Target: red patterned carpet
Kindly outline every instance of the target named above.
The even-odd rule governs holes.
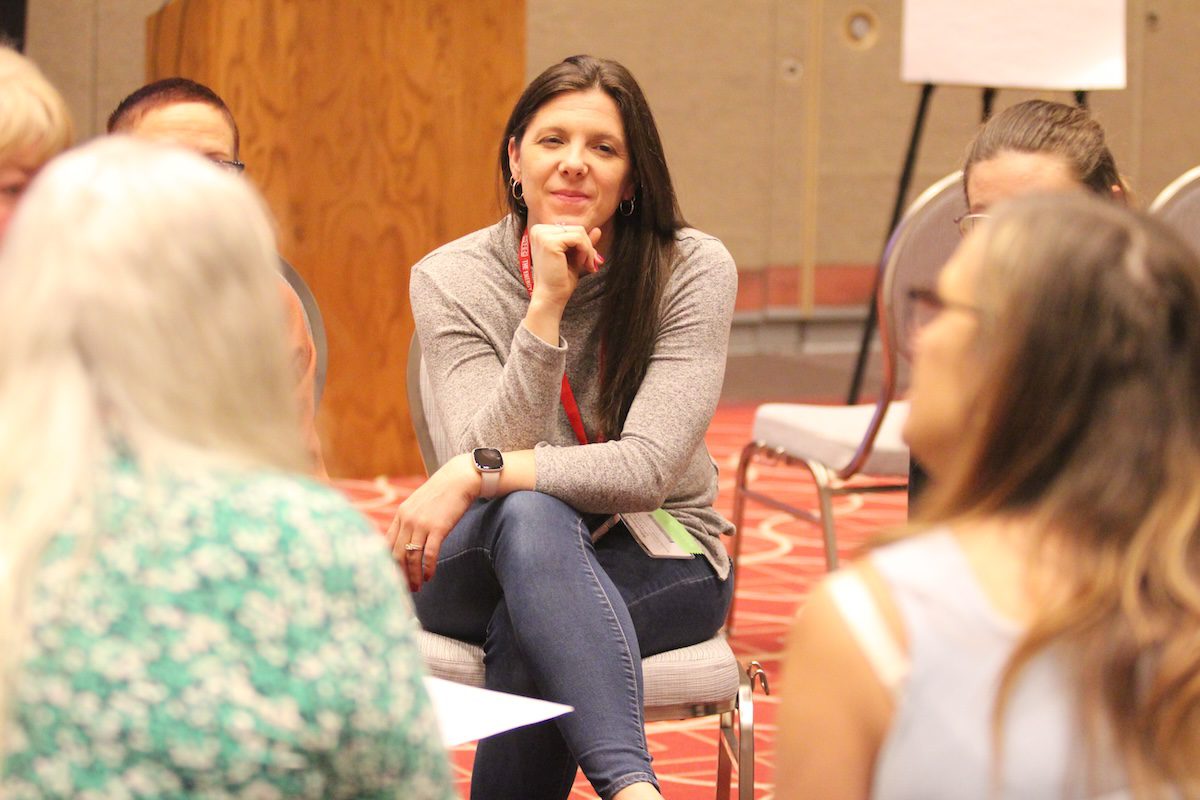
[[[749,504],[738,578],[736,627],[730,642],[742,661],[759,660],[773,682],[779,679],[781,655],[788,626],[813,582],[824,573],[819,533],[811,526],[774,511]],[[672,800],[712,799],[716,768],[717,724],[715,718],[650,724],[647,729],[655,767],[666,797]],[[835,506],[840,550],[848,555],[875,531],[903,521],[906,501],[903,492],[841,498]],[[732,506],[732,483],[739,451],[749,439],[754,406],[724,406],[719,409],[707,436],[708,445],[721,470],[721,492],[716,506],[728,515]],[[421,477],[384,481],[343,481],[338,484],[363,511],[385,528],[394,507],[421,481]],[[779,698],[757,693],[755,707],[756,733],[756,798],[773,798],[775,719]],[[803,470],[758,466],[754,485],[791,498],[795,505],[815,507],[815,496]],[[463,796],[467,797],[473,745],[455,749],[453,759]],[[596,798],[583,775],[578,776],[571,798]]]

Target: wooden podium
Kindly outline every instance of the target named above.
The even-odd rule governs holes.
[[[409,269],[422,255],[439,245],[497,220],[501,212],[497,159],[504,122],[524,83],[525,13],[524,0],[377,0],[367,3],[301,2],[297,0],[174,0],[147,21],[147,80],[178,75],[209,85],[227,101],[239,124],[246,175],[263,193],[277,220],[280,251],[307,281],[322,308],[329,344],[328,378],[317,421],[330,471],[337,478],[422,473],[421,460],[409,421],[405,389],[407,352],[413,325],[408,298]]]

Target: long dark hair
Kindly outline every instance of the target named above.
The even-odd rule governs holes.
[[[1113,156],[1107,144],[1103,128],[1086,109],[1046,100],[1031,100],[1011,106],[990,119],[980,130],[969,146],[963,169],[964,192],[971,169],[976,163],[989,160],[1004,151],[1054,154],[1065,160],[1078,180],[1092,192],[1106,198],[1113,198],[1112,186],[1120,187],[1123,197],[1128,197],[1128,189],[1118,170]]]
[[[675,232],[686,224],[680,212],[657,127],[641,89],[627,69],[615,61],[579,54],[549,67],[529,84],[517,102],[506,125],[500,145],[498,159],[504,192],[512,218],[522,229],[527,223],[527,207],[508,191],[512,176],[507,149],[510,138],[520,142],[537,111],[549,100],[564,93],[600,89],[612,97],[620,113],[630,157],[635,209],[630,216],[614,214],[614,234],[606,267],[608,271],[597,333],[605,352],[601,370],[600,412],[602,431],[607,438],[617,438],[646,371],[655,342],[663,293],[670,274],[675,248]]]

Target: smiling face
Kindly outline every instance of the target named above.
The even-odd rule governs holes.
[[[909,395],[911,404],[903,435],[914,456],[935,478],[942,474],[972,421],[972,411],[982,378],[976,346],[979,323],[978,313],[973,311],[976,301],[976,277],[981,266],[986,232],[980,231],[965,238],[938,277],[937,294],[945,307],[916,333],[913,369]]]
[[[562,223],[602,229],[601,249],[611,241],[613,217],[620,202],[633,197],[631,163],[620,113],[614,100],[601,89],[561,93],[543,104],[530,122],[519,142],[513,137],[508,142],[509,162],[513,177],[522,184],[524,204],[528,207],[528,224]]]

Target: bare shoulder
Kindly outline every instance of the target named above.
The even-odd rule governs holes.
[[[863,559],[856,562],[852,567],[853,571],[861,580],[867,589],[888,630],[902,650],[907,650],[907,633],[901,615],[883,578],[869,560]]]
[[[894,702],[890,691],[884,687],[851,631],[836,600],[831,581],[847,578],[842,574],[828,578],[815,588],[793,625],[786,652],[781,694],[778,798],[828,798],[838,800],[868,797],[875,758],[892,718]],[[873,598],[888,599],[885,585],[868,563],[847,567],[848,574],[860,578]],[[890,614],[881,607],[886,625],[899,624],[899,618],[889,601]]]
[[[826,577],[812,591],[806,604],[793,625],[792,638],[795,647],[804,639],[829,641],[849,645],[847,651],[836,651],[847,656],[862,655],[843,613],[835,598],[835,581],[857,580],[866,590],[873,604],[883,619],[888,631],[903,650],[907,645],[905,628],[900,614],[883,578],[869,560],[862,559],[847,567],[841,572]]]

